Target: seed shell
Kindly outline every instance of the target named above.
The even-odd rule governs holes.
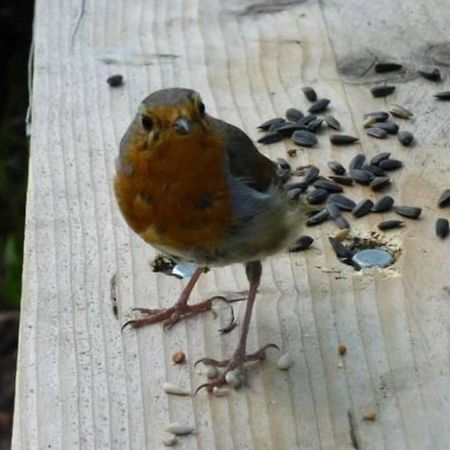
[[[384,62],[380,63],[376,63],[375,66],[375,72],[378,73],[384,73],[401,70],[404,67],[400,64],[391,62]]]
[[[319,204],[325,202],[329,195],[329,193],[326,189],[317,188],[312,191],[306,196],[306,199],[309,204],[314,205]]]
[[[304,117],[304,116],[303,112],[295,108],[290,108],[286,111],[285,115],[287,120],[294,122],[297,122]]]
[[[312,226],[317,225],[324,222],[329,219],[329,215],[328,210],[324,208],[310,217],[308,219],[306,223],[307,226]]]
[[[166,393],[174,395],[187,396],[191,395],[190,391],[175,384],[170,382],[164,382],[162,386],[164,391]]]
[[[377,213],[389,211],[392,207],[394,203],[394,199],[390,196],[384,196],[377,201],[372,208],[372,212],[377,212]]]
[[[435,98],[439,100],[447,101],[450,100],[450,91],[442,91],[435,94],[434,95]]]
[[[315,166],[311,166],[306,172],[303,178],[303,182],[307,183],[309,184],[314,182],[318,178],[320,171],[321,170],[317,167]]]
[[[384,111],[378,111],[374,112],[366,113],[364,116],[365,119],[369,118],[373,118],[375,121],[376,122],[382,122],[386,121],[389,117],[389,113],[388,113]]]
[[[341,210],[350,211],[356,206],[355,202],[349,198],[341,194],[335,193],[337,194],[331,194],[328,199],[328,201],[336,204]]]
[[[370,164],[372,165],[379,166],[379,163],[384,160],[387,159],[389,159],[391,155],[391,153],[387,152],[381,152],[376,155],[370,160]]]
[[[373,128],[369,128],[366,133],[370,136],[378,139],[382,139],[386,138],[388,133],[387,132],[386,130],[376,127],[371,127]]]
[[[355,181],[350,176],[340,175],[336,175],[328,177],[337,183],[344,185],[350,186],[353,185],[353,181]]]
[[[176,445],[178,442],[178,438],[177,440],[176,436],[173,435],[162,439],[162,442],[163,446],[167,447],[171,447]]]
[[[334,222],[338,228],[343,229],[348,229],[350,228],[350,224],[347,219],[343,216],[340,216],[335,219],[334,218]]]
[[[350,173],[351,177],[359,184],[368,185],[372,182],[375,177],[371,172],[364,170],[358,169],[354,169],[356,170],[351,170]]]
[[[303,130],[302,129],[294,132],[291,137],[292,140],[295,144],[307,147],[311,147],[317,144],[318,140],[314,133],[310,132],[311,131]]]
[[[317,100],[317,95],[315,91],[312,87],[308,86],[304,86],[306,87],[302,87],[301,89],[305,96],[309,101],[314,102]]]
[[[267,131],[273,124],[281,124],[287,121],[283,118],[281,117],[277,117],[268,120],[259,125],[258,128],[261,130]]]
[[[346,171],[346,170],[342,164],[337,161],[335,161],[331,160],[333,161],[328,161],[327,166],[337,175],[343,175]]]
[[[307,129],[308,125],[317,118],[317,116],[312,114],[304,117],[297,122],[302,128],[303,129]]]
[[[326,110],[327,109],[330,102],[330,100],[325,98],[324,98],[317,100],[309,107],[308,111],[312,114],[320,113]]]
[[[341,242],[331,236],[328,238],[331,245],[336,254],[336,256],[340,259],[351,259],[353,255],[353,252],[344,245]]]
[[[303,181],[287,183],[284,185],[284,189],[287,191],[294,189],[299,189],[303,192],[307,190],[309,183],[302,180]]]
[[[417,72],[425,78],[432,81],[440,81],[441,79],[441,73],[439,67],[435,65],[428,65],[417,71]]]
[[[389,159],[391,158],[381,161],[378,165],[378,167],[382,168],[383,170],[390,171],[398,169],[402,167],[403,163],[399,160],[395,159]]]
[[[444,218],[438,218],[435,225],[435,231],[437,236],[443,239],[444,239],[448,236],[449,232],[449,223],[448,219]]]
[[[294,132],[303,128],[297,123],[293,122],[287,122],[277,126],[277,127],[275,131],[285,137],[291,137]]]
[[[341,125],[339,121],[337,119],[330,115],[326,115],[324,119],[325,119],[326,124],[330,127],[336,130],[340,130],[341,129]]]
[[[387,221],[380,222],[377,226],[379,229],[384,231],[387,230],[403,227],[404,226],[404,222],[400,220],[385,220]]]
[[[358,138],[353,136],[341,134],[334,134],[330,136],[330,142],[334,145],[346,145],[353,144],[357,142],[358,142]]]
[[[385,131],[389,134],[390,134],[394,135],[398,133],[399,129],[399,126],[393,122],[389,121],[384,122],[376,123],[375,128],[381,129]]]
[[[386,187],[391,184],[391,180],[388,176],[384,176],[382,177],[378,177],[374,178],[372,182],[370,184],[370,188],[374,191],[380,191]]]
[[[374,204],[370,199],[365,199],[361,201],[353,208],[352,212],[353,216],[359,218],[364,216],[370,213]]]
[[[289,252],[296,252],[303,251],[307,249],[311,246],[314,241],[315,240],[311,237],[306,235],[301,235],[289,249]]]
[[[118,87],[122,85],[123,83],[123,76],[120,74],[116,74],[107,78],[107,80],[106,80],[110,87]]]
[[[364,170],[368,171],[374,175],[379,177],[382,176],[386,176],[386,172],[382,169],[377,166],[369,164],[367,165],[363,165],[361,169]]]
[[[391,104],[390,109],[391,114],[397,117],[405,119],[409,119],[413,117],[413,113],[404,107],[400,105],[396,104]]]
[[[323,120],[322,118],[318,118],[313,120],[307,125],[307,130],[312,132],[314,133],[318,133],[320,130],[322,126]]]
[[[194,428],[190,426],[181,424],[174,422],[176,423],[172,423],[167,426],[165,431],[166,431],[177,436],[181,436],[191,434],[194,430]]]
[[[395,86],[387,85],[379,85],[372,88],[371,89],[372,96],[376,98],[383,97],[384,97],[391,94],[395,91]]]
[[[338,193],[343,192],[343,187],[333,181],[325,179],[320,179],[316,181],[315,180],[314,185],[315,187],[324,189],[331,193]]]
[[[407,131],[400,131],[398,135],[398,139],[403,146],[409,146],[413,143],[414,139],[414,135],[411,132]]]
[[[275,131],[272,131],[268,132],[263,136],[257,140],[258,143],[265,144],[265,145],[274,143],[279,142],[283,139],[283,135]]]
[[[413,219],[417,219],[420,217],[422,210],[420,207],[402,206],[394,206],[394,211],[399,215]]]
[[[349,164],[349,168],[350,170],[361,169],[361,168],[365,162],[366,157],[364,154],[360,153],[359,153],[352,158]]]
[[[442,208],[450,205],[450,189],[446,189],[441,195],[438,200],[438,206]]]
[[[342,216],[342,214],[341,210],[335,203],[329,202],[328,202],[326,207],[328,211],[330,217],[334,220]]]

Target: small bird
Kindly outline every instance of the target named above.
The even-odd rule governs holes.
[[[135,117],[121,140],[119,156],[116,162],[115,193],[119,207],[128,225],[146,242],[175,261],[195,263],[197,268],[183,290],[177,302],[171,308],[159,309],[136,308],[144,316],[124,324],[136,328],[164,321],[164,328],[169,328],[182,319],[211,309],[213,299],[190,305],[188,299],[195,285],[205,268],[223,266],[234,263],[244,263],[249,286],[246,308],[238,346],[231,358],[221,362],[205,357],[202,362],[225,368],[218,378],[204,385],[209,390],[226,382],[225,377],[228,372],[241,369],[246,362],[264,359],[267,348],[276,345],[270,344],[252,354],[246,354],[246,342],[253,307],[262,272],[261,259],[286,249],[298,236],[301,225],[306,221],[306,213],[312,209],[301,200],[290,200],[277,173],[277,165],[260,153],[251,140],[241,129],[209,115],[199,94],[194,90],[182,88],[172,88],[155,91],[143,100]]]

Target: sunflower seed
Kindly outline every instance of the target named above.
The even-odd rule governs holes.
[[[403,227],[404,226],[404,222],[400,220],[387,220],[379,223],[377,226],[379,229],[384,231],[387,230]]]
[[[340,130],[341,129],[341,125],[339,121],[337,119],[330,115],[326,115],[324,119],[325,119],[326,124],[330,127],[336,130]]]
[[[309,204],[314,205],[319,204],[325,202],[329,195],[329,193],[326,189],[317,188],[312,191],[306,196],[306,199]]]
[[[341,216],[342,216],[342,214],[341,210],[335,203],[329,202],[328,202],[326,207],[328,211],[330,217],[334,220]]]
[[[372,165],[379,166],[379,163],[382,161],[390,158],[391,153],[387,152],[381,152],[376,155],[370,160],[370,164]]]
[[[372,208],[372,212],[377,212],[377,213],[389,211],[392,207],[394,203],[393,197],[389,196],[384,196],[377,201]]]
[[[329,196],[328,201],[336,204],[341,210],[350,211],[356,206],[355,202],[342,194],[334,193]]]
[[[389,62],[386,62],[382,63],[376,63],[375,66],[375,72],[378,73],[383,73],[401,70],[403,67],[401,64]]]
[[[291,122],[287,122],[283,124],[282,124],[276,128],[276,132],[286,137],[290,138],[295,131],[302,129],[297,123]]]
[[[286,122],[284,118],[278,117],[267,120],[258,126],[258,128],[261,130],[267,131],[271,125],[279,123],[277,124],[280,124]]]
[[[369,118],[373,118],[376,122],[382,122],[386,121],[389,117],[389,115],[387,112],[383,111],[378,111],[374,112],[366,113],[364,116],[365,119]]]
[[[308,219],[306,223],[307,226],[312,226],[320,224],[329,219],[329,215],[328,210],[324,208],[310,217]]]
[[[400,160],[394,159],[386,159],[381,161],[377,166],[384,170],[389,171],[395,170],[400,168],[404,165],[403,164]]]
[[[399,215],[413,219],[417,219],[420,217],[422,210],[420,207],[402,206],[394,206],[394,211]]]
[[[120,74],[115,74],[117,75],[113,75],[107,78],[107,80],[106,80],[110,87],[118,87],[122,85],[123,83],[123,76]]]
[[[303,235],[298,238],[293,245],[289,248],[289,252],[297,252],[305,250],[309,248],[313,242],[315,240],[311,237],[306,235]]]
[[[167,426],[165,431],[166,431],[177,436],[185,435],[190,434],[194,431],[194,428],[190,426],[177,423],[172,423]]]
[[[371,116],[366,118],[363,123],[363,128],[370,128],[377,122],[375,118]]]
[[[317,100],[317,95],[315,91],[312,87],[306,86],[301,88],[305,96],[309,101],[313,102]]]
[[[377,166],[369,164],[369,165],[366,164],[361,167],[362,170],[365,170],[370,172],[374,175],[379,177],[381,176],[385,176],[386,174],[386,172],[382,169]]]
[[[412,112],[400,105],[396,104],[391,104],[390,109],[391,114],[395,116],[400,118],[409,119],[413,117],[413,116]]]
[[[398,138],[400,142],[403,146],[409,146],[413,143],[414,139],[414,135],[411,132],[407,131],[402,131],[398,133]]]
[[[284,185],[284,189],[287,191],[295,189],[299,189],[303,192],[307,190],[309,183],[302,180],[303,181],[287,183]]]
[[[304,175],[303,180],[304,182],[309,184],[313,182],[318,178],[320,171],[320,169],[315,166],[313,166],[309,168]]]
[[[435,231],[437,236],[443,239],[447,237],[449,233],[449,223],[448,219],[444,218],[438,218],[435,225]]]
[[[350,186],[353,185],[354,180],[351,177],[343,175],[333,175],[335,176],[330,176],[329,178],[337,183],[344,185]]]
[[[339,229],[348,229],[350,228],[350,224],[346,218],[342,216],[340,216],[335,219],[334,218],[334,222]]]
[[[356,170],[351,170],[350,173],[351,176],[357,183],[365,185],[369,185],[375,177],[371,172],[365,170],[355,169]]]
[[[295,144],[303,146],[308,147],[314,146],[318,141],[316,136],[312,132],[305,130],[297,130],[292,134],[291,138],[292,140]]]
[[[316,181],[315,180],[314,185],[315,187],[324,189],[331,193],[339,193],[343,192],[343,187],[338,184],[330,180],[324,179],[320,179]]]
[[[339,259],[351,259],[353,255],[353,252],[339,241],[336,239],[330,236],[328,239],[336,255]]]
[[[291,169],[284,168],[280,167],[277,167],[276,172],[277,177],[281,180],[282,183],[286,183],[289,179],[291,175],[292,172]]]
[[[169,394],[185,396],[187,396],[191,395],[191,392],[187,389],[181,387],[173,383],[169,382],[164,382],[162,386],[164,391],[165,392]]]
[[[327,166],[337,175],[343,175],[346,171],[346,170],[342,164],[337,161],[328,161]]]
[[[372,88],[371,89],[372,96],[376,98],[383,97],[384,97],[391,94],[395,91],[395,86],[385,85],[379,85]]]
[[[441,195],[439,198],[438,202],[438,206],[442,208],[450,205],[450,189],[446,189]]]
[[[385,121],[387,122],[381,122],[376,124],[374,128],[376,128],[381,129],[385,131],[389,134],[393,134],[393,135],[397,134],[399,130],[399,126],[393,122],[389,121]]]
[[[432,81],[440,81],[441,79],[441,73],[439,67],[435,65],[428,65],[417,71],[417,72],[425,78]]]
[[[163,446],[167,447],[171,447],[176,445],[178,442],[178,440],[175,435],[173,435],[162,439],[162,442]]]
[[[265,145],[275,143],[281,141],[283,138],[283,136],[277,132],[276,131],[272,131],[267,133],[263,136],[257,140],[258,143],[265,144]]]
[[[382,139],[386,138],[387,134],[388,134],[386,130],[376,127],[372,127],[367,130],[366,134],[372,137],[379,138],[377,139]]]
[[[277,131],[288,122],[281,122],[279,123],[274,123],[271,125],[269,127],[267,131],[271,132],[273,131]]]
[[[288,169],[292,170],[292,168],[289,162],[285,159],[281,157],[278,157],[276,160],[277,165],[282,168],[284,169]]]
[[[353,144],[357,142],[358,142],[358,138],[353,136],[341,134],[334,134],[330,136],[330,142],[334,145],[346,145]]]
[[[365,199],[361,201],[353,208],[352,212],[353,216],[359,218],[364,216],[370,213],[374,204],[370,199]]]
[[[330,100],[325,98],[323,98],[316,101],[309,107],[308,111],[312,114],[320,113],[326,110],[330,102]]]
[[[308,115],[297,121],[298,125],[302,127],[302,129],[307,129],[308,125],[313,121],[317,119],[317,116],[315,115]]]
[[[359,153],[360,154],[356,154],[351,160],[349,164],[349,170],[351,170],[360,169],[363,165],[365,162],[366,157],[365,154]]]
[[[315,133],[319,132],[321,127],[322,127],[323,119],[319,118],[312,120],[307,126],[307,130],[312,132]]]
[[[442,91],[435,94],[434,95],[435,98],[439,100],[450,100],[450,91]]]
[[[304,117],[304,116],[303,112],[295,108],[289,108],[286,112],[285,114],[286,118],[288,121],[297,122]]]
[[[384,177],[376,177],[370,184],[370,188],[374,191],[380,191],[390,184],[391,182],[390,178],[386,176],[382,176]]]
[[[294,188],[287,191],[287,195],[290,200],[297,200],[304,191],[302,189]]]

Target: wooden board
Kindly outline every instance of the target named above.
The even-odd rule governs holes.
[[[450,105],[432,98],[433,91],[450,89],[448,77],[438,85],[417,77],[416,69],[430,60],[440,64],[447,76],[450,63],[448,32],[450,13],[444,0],[359,2],[355,0],[251,2],[247,1],[165,0],[59,2],[38,0],[35,12],[31,150],[27,210],[23,291],[13,449],[160,449],[165,425],[174,421],[195,426],[195,434],[180,439],[179,449],[444,449],[450,441],[450,390],[449,331],[450,316],[449,243],[434,237],[434,219],[450,214],[436,209],[436,198],[449,184]],[[292,107],[307,108],[299,87],[312,84],[322,96],[332,99],[332,113],[341,121],[346,132],[360,137],[360,144],[344,148],[330,147],[325,131],[316,149],[299,151],[292,165],[316,164],[326,173],[326,161],[332,158],[347,163],[359,151],[371,156],[380,151],[390,151],[405,162],[405,168],[393,176],[392,194],[399,203],[423,206],[423,218],[386,238],[400,253],[393,269],[358,273],[338,262],[326,239],[336,229],[330,224],[306,231],[316,239],[313,249],[305,253],[280,255],[264,262],[264,275],[249,339],[250,350],[274,341],[295,360],[288,373],[276,370],[277,353],[249,372],[249,386],[222,399],[203,393],[193,398],[168,397],[160,387],[166,379],[194,389],[205,380],[193,369],[193,362],[202,356],[227,357],[238,340],[238,332],[221,336],[217,331],[227,318],[214,320],[210,314],[181,323],[165,334],[159,326],[121,333],[121,326],[135,306],[156,307],[173,303],[184,283],[151,271],[149,263],[156,253],[127,229],[112,196],[112,180],[119,141],[142,97],[161,87],[188,86],[200,91],[210,113],[243,127],[255,140],[257,124]],[[415,120],[397,122],[417,135],[416,147],[401,148],[395,138],[380,141],[367,137],[361,127],[363,113],[386,108],[392,102],[401,103],[415,112]],[[243,267],[233,266],[208,272],[195,291],[194,298],[247,289]],[[402,75],[374,75],[371,66],[376,58],[402,61],[407,69]],[[394,83],[398,89],[389,99],[372,99],[368,89],[377,81]],[[380,219],[374,215],[355,221],[355,236],[372,231]],[[118,319],[113,314],[109,280],[117,272]],[[284,156],[289,145],[276,144],[261,149],[272,158]],[[125,85],[111,90],[104,80],[115,72],[124,74]],[[179,349],[188,353],[187,365],[173,366],[170,355]],[[372,194],[365,187],[348,190],[356,200]],[[375,423],[361,420],[368,410],[378,413]],[[349,349],[343,358],[336,353],[340,343]]]

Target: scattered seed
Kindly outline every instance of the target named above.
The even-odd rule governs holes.
[[[298,199],[303,191],[302,189],[296,188],[292,188],[294,189],[289,189],[287,192],[287,196],[288,196],[290,200],[298,200]]]
[[[325,119],[326,124],[330,127],[336,130],[340,130],[341,129],[341,125],[339,121],[337,119],[330,115],[326,115],[324,119]]]
[[[422,210],[420,207],[402,206],[394,206],[394,211],[399,215],[413,219],[417,219],[420,217]]]
[[[437,236],[443,239],[447,237],[449,233],[449,223],[448,219],[444,218],[438,218],[435,225],[435,231]]]
[[[216,379],[219,375],[220,374],[218,368],[214,366],[207,366],[205,374],[208,379]]]
[[[327,166],[337,175],[343,175],[346,171],[346,170],[342,164],[337,161],[328,161]]]
[[[282,168],[292,170],[292,168],[289,162],[285,159],[281,157],[278,157],[276,160],[277,165]]]
[[[344,216],[340,216],[335,219],[334,218],[334,222],[338,228],[343,229],[351,229],[350,224],[347,219]]]
[[[377,213],[389,211],[392,207],[394,203],[394,199],[390,196],[384,196],[377,201],[372,208],[372,212],[377,212]]]
[[[286,121],[284,122],[278,123],[274,123],[271,125],[269,127],[267,131],[271,132],[274,131],[278,131],[281,127],[287,123]]]
[[[373,118],[376,122],[382,122],[386,121],[389,117],[389,115],[387,112],[383,111],[378,111],[374,112],[366,113],[364,116],[365,119],[369,118]]]
[[[267,131],[273,124],[281,124],[286,122],[287,121],[283,118],[281,117],[277,117],[268,120],[259,125],[258,128],[261,130]]]
[[[294,189],[299,189],[303,192],[306,191],[309,185],[309,183],[303,180],[298,182],[287,183],[284,185],[284,189],[287,191]]]
[[[376,412],[372,411],[370,411],[363,414],[363,420],[368,421],[375,421],[377,417],[377,416]]]
[[[297,122],[304,117],[304,116],[303,112],[295,108],[290,108],[286,111],[285,115],[287,120],[295,122]]]
[[[434,95],[435,98],[439,100],[445,100],[443,101],[450,100],[450,91],[442,91],[435,94]]]
[[[123,76],[120,74],[116,74],[107,78],[107,80],[106,80],[110,87],[118,87],[122,85],[123,83]]]
[[[397,117],[405,119],[409,119],[413,117],[413,113],[407,109],[400,105],[396,104],[391,104],[390,109],[391,114]]]
[[[380,162],[386,159],[389,159],[391,155],[391,153],[387,152],[381,152],[376,155],[370,160],[370,164],[373,165],[378,166]]]
[[[446,189],[441,195],[438,200],[438,206],[442,208],[450,205],[450,189]]]
[[[389,134],[393,135],[397,134],[399,130],[399,126],[393,122],[389,121],[385,121],[387,122],[382,122],[376,123],[375,128],[381,129],[385,131]]]
[[[366,157],[365,154],[359,153],[360,154],[356,154],[351,160],[349,164],[349,168],[350,170],[361,169],[361,168],[365,162]]]
[[[342,216],[342,212],[340,208],[334,203],[330,202],[328,202],[326,207],[328,211],[330,217],[334,220]]]
[[[414,135],[411,132],[407,131],[402,131],[398,133],[398,138],[400,142],[403,146],[409,146],[413,143],[414,139]]]
[[[441,79],[441,73],[439,67],[435,65],[428,65],[417,71],[419,72],[418,73],[427,79],[433,81],[440,81]]]
[[[377,226],[380,230],[384,231],[392,229],[400,228],[404,226],[404,222],[400,220],[385,220],[387,221],[380,222]]]
[[[365,119],[363,123],[363,128],[371,128],[377,121],[375,117],[374,116],[370,116],[366,118]]]
[[[329,202],[332,202],[336,204],[341,210],[350,211],[356,206],[355,202],[349,198],[341,194],[335,193],[337,194],[331,194],[328,199]]]
[[[364,216],[370,213],[374,204],[370,199],[365,199],[361,201],[353,208],[352,213],[354,217],[359,218]]]
[[[312,132],[315,133],[319,132],[322,126],[323,120],[324,119],[318,118],[313,120],[307,125],[307,130]]]
[[[270,131],[272,132],[268,132],[263,136],[257,140],[258,143],[265,144],[265,145],[274,143],[279,142],[283,139],[283,135],[275,131]]]
[[[303,251],[309,248],[314,241],[315,240],[311,237],[306,235],[303,235],[298,238],[293,245],[289,248],[289,252],[296,252]]]
[[[389,171],[395,170],[400,168],[404,165],[403,164],[400,160],[392,159],[388,159],[382,160],[377,166],[384,170]]]
[[[355,181],[350,176],[340,175],[333,175],[335,176],[330,176],[328,177],[337,183],[344,185],[350,186],[353,185],[353,181]]]
[[[370,184],[370,188],[374,191],[380,191],[392,183],[390,178],[386,176],[381,176],[383,177],[378,177],[374,178],[372,182]]]
[[[363,165],[361,169],[364,170],[368,171],[374,175],[379,177],[384,176],[386,176],[386,172],[382,169],[377,166],[376,166],[369,164],[365,164],[367,165]]]
[[[343,228],[345,229],[341,229],[336,232],[333,237],[338,241],[341,242],[343,241],[349,236],[350,232],[350,228]]]
[[[303,180],[304,182],[309,184],[314,182],[318,178],[320,171],[320,169],[319,168],[315,166],[311,166],[306,172],[303,178]]]
[[[359,184],[368,185],[373,181],[375,177],[371,172],[364,170],[358,169],[354,169],[356,170],[351,170],[350,173],[351,177]]]
[[[308,125],[317,118],[317,116],[312,114],[304,117],[297,122],[299,126],[304,127],[301,129],[307,129]]]
[[[333,181],[325,179],[320,179],[316,181],[315,180],[314,185],[315,187],[324,189],[331,193],[339,193],[343,192],[343,187]]]
[[[185,362],[186,358],[186,356],[184,352],[180,351],[176,352],[172,355],[172,361],[176,364],[181,364]]]
[[[308,111],[312,114],[320,113],[326,110],[331,100],[324,98],[317,100],[309,107]]]
[[[297,130],[292,134],[291,138],[292,140],[295,144],[307,147],[311,147],[317,144],[318,140],[314,133],[311,132],[306,130]]]
[[[346,145],[353,144],[357,142],[358,142],[358,138],[353,136],[341,134],[334,134],[330,136],[330,142],[334,145]]]
[[[194,428],[190,426],[180,424],[176,422],[168,425],[165,430],[166,431],[177,436],[181,436],[191,434],[194,430]]]
[[[173,435],[162,439],[162,444],[166,447],[170,447],[175,446],[178,442],[178,438],[177,440],[176,436]]]
[[[302,90],[305,96],[309,101],[314,102],[317,100],[317,95],[315,91],[312,87],[306,86],[302,88]]]
[[[319,204],[325,202],[329,195],[329,193],[327,190],[319,188],[317,190],[317,188],[312,191],[306,196],[306,199],[309,204],[314,205]]]
[[[192,395],[190,391],[175,384],[170,382],[164,382],[162,386],[164,391],[165,392],[169,394],[184,396]]]
[[[277,368],[284,371],[289,369],[291,366],[293,362],[291,357],[290,357],[289,353],[284,353],[284,354],[280,356],[277,362]]]
[[[277,127],[276,132],[286,137],[290,138],[295,131],[302,129],[298,124],[299,123],[291,122],[287,122]]]
[[[295,157],[297,154],[297,149],[289,149],[285,152],[287,153],[289,157]]]
[[[391,94],[395,91],[395,86],[385,85],[379,85],[372,88],[371,89],[372,96],[376,98],[383,97],[384,97]]]
[[[310,217],[308,219],[306,223],[307,226],[314,226],[322,223],[329,219],[329,215],[328,210],[324,208]]]
[[[347,350],[346,346],[341,344],[342,345],[339,345],[338,349],[338,353],[340,356],[344,356],[347,352]]]
[[[339,259],[351,259],[353,255],[353,252],[340,242],[334,238],[330,236],[328,239],[336,255]]]
[[[383,73],[401,70],[404,67],[400,64],[391,62],[384,62],[380,63],[376,63],[375,66],[375,72],[378,73]]]
[[[386,130],[376,127],[372,127],[367,130],[367,135],[380,139],[382,139],[386,138],[387,134],[388,134]]]
[[[226,372],[225,376],[225,380],[227,384],[228,384],[236,389],[237,389],[242,385],[243,381],[243,376],[240,370],[239,369],[235,369],[227,372]]]

